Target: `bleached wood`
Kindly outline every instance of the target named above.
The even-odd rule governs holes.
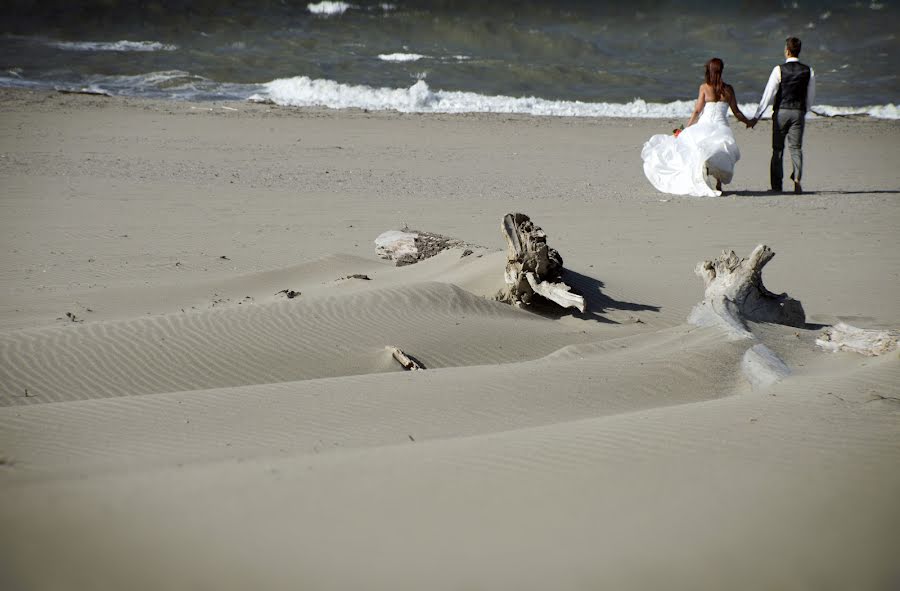
[[[820,337],[816,340],[816,344],[827,351],[835,352],[840,351],[849,351],[868,356],[876,356],[891,352],[898,348],[898,338],[900,338],[900,331],[885,330],[862,329],[841,322],[831,327],[826,328]]]
[[[762,280],[762,269],[776,254],[766,245],[758,245],[747,259],[742,259],[732,251],[725,251],[714,260],[700,262],[694,271],[705,281],[704,299],[694,307],[688,318],[689,322],[698,326],[717,325],[726,326],[736,338],[753,338],[746,324],[746,320],[775,323],[798,327],[805,327],[805,314],[801,303],[785,294],[775,294],[766,289]]]
[[[747,350],[742,358],[741,367],[743,375],[755,390],[766,388],[790,375],[791,371],[781,358],[765,345],[760,343],[755,345]]]
[[[573,307],[584,313],[585,305],[583,297],[571,292],[571,288],[562,281],[563,261],[558,252],[547,245],[547,235],[542,229],[534,224],[527,215],[520,213],[509,213],[502,218],[501,229],[507,244],[507,263],[504,275],[507,288],[501,297],[516,305],[527,305],[532,303],[535,293],[564,307]]]
[[[396,266],[401,266],[413,264],[436,255],[445,250],[453,248],[469,248],[474,246],[463,241],[438,234],[428,232],[391,230],[383,233],[375,239],[376,254],[382,258],[393,260]]]
[[[394,346],[387,346],[386,348],[390,351],[394,359],[406,370],[423,370],[426,369],[416,361],[412,359],[399,348]]]
[[[529,272],[525,275],[533,291],[538,294],[558,304],[563,307],[573,307],[584,313],[585,309],[584,298],[569,291],[569,286],[564,283],[551,283],[546,281],[538,282],[533,273]]]
[[[397,261],[407,257],[418,257],[418,251],[416,240],[418,233],[392,230],[383,233],[375,239],[376,250],[376,254],[382,258]]]

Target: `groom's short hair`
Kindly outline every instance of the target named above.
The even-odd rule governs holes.
[[[801,42],[799,38],[794,37],[790,37],[786,39],[786,48],[790,54],[794,57],[798,57],[800,53],[801,49]]]

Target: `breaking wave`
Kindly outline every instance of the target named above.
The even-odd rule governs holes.
[[[390,54],[379,54],[378,56],[382,61],[405,62],[416,61],[426,57],[428,57],[421,54],[409,53],[394,53]]]
[[[307,7],[310,13],[321,15],[337,15],[342,14],[352,6],[345,2],[325,0],[317,3],[309,3]]]
[[[627,103],[592,102],[555,100],[532,97],[490,96],[469,92],[432,90],[423,79],[408,88],[375,88],[363,85],[347,85],[333,81],[302,76],[275,80],[263,85],[264,92],[255,94],[249,98],[256,101],[270,100],[276,104],[287,106],[321,106],[337,109],[353,108],[375,110],[393,110],[401,112],[442,113],[462,113],[473,112],[521,114],[540,116],[639,118],[687,118],[693,109],[693,101],[677,101],[666,103],[653,103],[637,98]],[[855,108],[847,107],[815,106],[815,111],[821,116],[864,115],[886,119],[899,119],[900,114],[896,105],[886,105]],[[743,111],[752,113],[757,108],[755,104],[740,105]]]

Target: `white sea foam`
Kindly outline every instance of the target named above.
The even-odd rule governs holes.
[[[144,74],[134,75],[108,76],[94,76],[87,79],[91,84],[105,86],[117,87],[125,90],[132,89],[148,89],[152,88],[165,89],[176,89],[210,81],[204,77],[179,70],[169,70],[167,71],[157,71]]]
[[[399,62],[407,62],[416,61],[426,57],[425,55],[412,53],[394,53],[390,54],[379,54],[378,58],[384,61]]]
[[[218,83],[207,78],[179,70],[168,70],[135,75],[97,75],[85,77],[76,85],[68,83],[54,84],[54,88],[64,88],[68,89],[85,87],[89,90],[106,92],[118,95],[131,95],[189,99],[207,95],[238,98],[248,96],[251,91],[245,91],[246,85],[224,84]]]
[[[80,42],[71,42],[55,41],[47,43],[54,47],[65,50],[74,51],[106,51],[129,52],[140,52],[173,51],[179,48],[175,45],[151,41],[137,41],[122,40],[113,42],[96,42],[92,41]]]
[[[306,6],[311,13],[321,15],[337,15],[342,14],[352,6],[348,3],[339,1],[332,1],[326,0],[316,3],[310,3]]]
[[[892,103],[885,105],[877,105],[861,107],[840,107],[824,105],[818,105],[813,108],[816,112],[829,117],[836,116],[867,115],[874,118],[885,119],[900,119],[900,108]]]
[[[375,110],[395,110],[400,112],[451,113],[479,112],[521,114],[544,116],[686,119],[690,115],[695,101],[677,101],[666,103],[649,103],[639,98],[626,103],[591,102],[554,100],[530,97],[491,96],[468,92],[432,90],[423,79],[408,88],[377,88],[361,85],[347,85],[330,80],[301,77],[278,79],[263,85],[264,91],[251,96],[250,100],[261,101],[270,100],[277,104],[287,106],[322,106],[336,109],[353,108]],[[891,119],[900,118],[897,107],[890,105],[860,108],[816,106],[815,110],[826,116],[835,115],[866,114],[872,117]],[[739,105],[744,113],[753,113],[757,104]]]

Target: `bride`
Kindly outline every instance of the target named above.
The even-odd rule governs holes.
[[[705,64],[705,81],[700,87],[696,105],[685,129],[678,135],[661,134],[652,136],[645,144],[641,153],[645,175],[655,188],[662,192],[679,195],[708,196],[720,196],[723,184],[731,183],[735,164],[740,158],[740,152],[726,118],[729,106],[739,121],[749,125],[750,121],[742,114],[737,104],[733,88],[722,81],[723,61],[718,58],[712,58]]]

